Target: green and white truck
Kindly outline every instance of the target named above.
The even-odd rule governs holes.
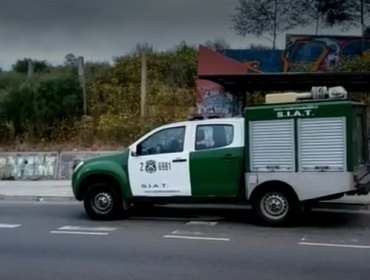
[[[155,204],[178,203],[251,203],[254,214],[262,222],[269,225],[285,224],[306,208],[321,200],[336,199],[344,195],[357,195],[368,194],[370,178],[368,168],[367,110],[364,104],[348,100],[346,90],[341,87],[330,88],[322,87],[314,87],[310,93],[287,93],[266,95],[265,104],[245,108],[243,116],[228,118],[200,118],[164,125],[151,131],[120,152],[114,154],[87,159],[75,163],[72,180],[72,187],[75,198],[84,202],[85,210],[91,219],[110,219],[119,217],[123,213],[128,213],[130,208],[143,202]]]

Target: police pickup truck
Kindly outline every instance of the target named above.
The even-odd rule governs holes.
[[[368,194],[369,190],[367,123],[367,110],[364,104],[348,100],[346,90],[341,87],[330,88],[322,87],[306,93],[267,94],[265,104],[247,107],[242,117],[197,119],[163,125],[151,131],[123,150],[114,154],[87,159],[77,162],[74,166],[72,181],[72,187],[75,198],[83,203],[88,216],[92,219],[109,219],[116,218],[141,202],[160,203],[250,203],[258,220],[268,225],[280,225],[292,221],[305,207],[309,207],[318,201],[339,198],[345,194],[352,195]]]

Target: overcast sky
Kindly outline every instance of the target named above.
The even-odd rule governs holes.
[[[45,59],[54,64],[61,63],[68,52],[84,56],[86,60],[103,60],[110,61],[113,56],[121,55],[129,51],[139,42],[147,42],[159,50],[170,48],[184,40],[189,43],[199,44],[211,39],[221,37],[230,43],[233,48],[245,48],[251,43],[271,44],[267,41],[259,41],[253,36],[243,37],[235,35],[231,29],[230,16],[234,11],[239,0],[0,0],[0,67],[7,69],[19,58],[29,57],[36,59]],[[313,33],[313,27],[302,30],[295,30],[291,32],[308,33]],[[278,47],[284,48],[284,37],[280,36],[278,43]]]

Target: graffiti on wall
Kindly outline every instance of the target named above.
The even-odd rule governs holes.
[[[0,155],[0,179],[54,179],[56,175],[57,165],[57,153],[45,153],[25,154],[19,153],[21,154],[4,154]]]
[[[116,153],[113,151],[103,151],[99,152],[91,151],[81,152],[75,151],[77,152],[71,152],[27,153],[28,152],[21,153],[0,153],[0,180],[45,180],[58,179],[67,180],[71,179],[73,170],[72,168],[75,160],[83,160],[92,157]]]
[[[252,49],[226,49],[216,55],[216,52],[202,47],[198,58],[198,74],[200,69],[207,69],[207,74],[213,75],[224,74],[241,74],[238,72],[229,72],[235,69],[243,69],[245,74],[283,73],[286,72],[326,71],[336,71],[341,60],[345,58],[355,57],[370,51],[370,38],[363,38],[359,36],[300,35],[295,35],[287,34],[285,49],[280,50]],[[225,63],[214,63],[216,57]],[[224,56],[224,60],[220,59],[220,54]],[[229,63],[233,63],[234,67],[230,67]],[[207,68],[207,65],[212,66]]]
[[[366,38],[364,39],[358,36],[321,36],[317,35],[313,36],[305,35],[294,35],[286,34],[286,45],[284,59],[284,72],[301,72],[305,66],[311,66],[311,71],[336,71],[341,59],[348,57],[360,56],[362,53],[370,50],[370,40]]]
[[[229,117],[242,114],[243,106],[243,96],[239,94],[231,94],[230,92],[226,92],[222,86],[218,84],[211,81],[205,80],[197,80],[197,107],[198,113],[203,114],[219,114],[225,117]]]
[[[298,72],[320,72],[337,71],[341,61],[346,58],[358,57],[365,53],[370,53],[370,38],[357,36],[302,35],[296,35],[286,34],[286,48],[281,50],[251,49],[226,49],[219,52],[201,46],[198,55],[198,76],[256,74]],[[240,115],[245,102],[244,97],[240,92],[234,92],[230,89],[224,88],[220,85],[210,81],[199,79],[197,86],[197,103],[198,113],[216,113],[228,116]]]
[[[284,68],[283,62],[284,50],[263,50],[255,49],[251,50],[247,49],[228,49],[223,51],[223,54],[230,58],[236,60],[244,65],[247,73],[265,73],[263,72],[275,73],[282,72]]]

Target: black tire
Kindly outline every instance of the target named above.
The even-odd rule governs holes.
[[[93,220],[110,220],[118,218],[123,212],[123,200],[121,196],[114,187],[106,183],[96,183],[91,185],[86,192],[84,199],[84,206],[85,210],[89,217]]]
[[[299,203],[295,196],[290,192],[283,189],[270,189],[266,190],[263,190],[256,194],[252,202],[253,208],[254,213],[259,223],[269,226],[285,226],[291,224],[298,215],[300,211]]]
[[[317,203],[316,201],[311,201],[307,202],[303,202],[302,205],[302,210],[303,214],[309,214],[314,207],[316,207]]]

